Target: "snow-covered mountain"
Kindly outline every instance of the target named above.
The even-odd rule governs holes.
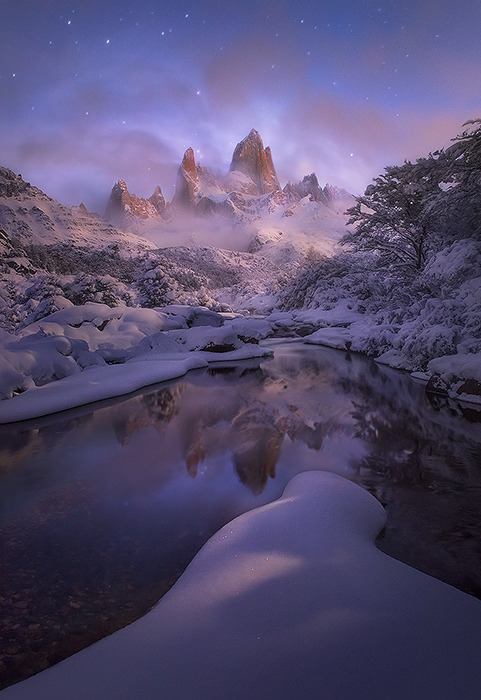
[[[3,246],[8,246],[15,242],[16,246],[66,244],[99,248],[115,244],[127,255],[137,254],[153,247],[148,241],[143,240],[129,232],[116,229],[99,215],[88,211],[82,203],[76,207],[68,208],[50,197],[38,188],[23,180],[21,176],[6,168],[0,167],[0,229],[2,233]]]
[[[258,132],[254,130],[236,146],[228,173],[218,174],[196,162],[192,148],[187,149],[178,171],[176,193],[172,202],[166,202],[159,185],[148,199],[130,193],[125,182],[120,179],[114,186],[107,203],[105,217],[87,211],[84,204],[69,209],[6,168],[0,168],[0,312],[0,327],[10,331],[64,308],[66,304],[96,303],[156,306],[172,303],[199,304],[215,309],[266,313],[273,309],[279,289],[312,255],[331,254],[345,230],[346,219],[343,213],[351,199],[347,194],[328,187],[321,189],[315,174],[307,175],[302,182],[281,189],[269,148],[265,148]]]
[[[274,252],[266,250],[270,257],[283,260],[305,254],[309,248],[323,254],[329,254],[345,230],[344,212],[353,202],[352,196],[342,190],[327,185],[322,189],[314,172],[306,176],[298,184],[289,182],[281,189],[270,149],[264,145],[260,134],[254,129],[235,147],[228,173],[217,173],[202,164],[196,163],[193,148],[188,148],[178,169],[175,195],[171,203],[166,203],[159,186],[149,199],[142,199],[129,192],[125,181],[119,180],[113,187],[106,209],[106,218],[126,230],[142,235],[160,247],[176,245],[206,245],[243,251],[255,252],[267,244],[276,244]]]

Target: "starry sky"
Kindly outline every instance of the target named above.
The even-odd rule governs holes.
[[[0,0],[1,31],[0,54],[0,165],[8,167],[68,206],[84,202],[89,209],[103,212],[112,185],[122,177],[131,191],[148,198],[158,183],[169,199],[173,196],[176,171],[186,147],[192,146],[198,162],[227,171],[234,147],[253,127],[260,132],[265,145],[270,145],[281,184],[315,171],[322,185],[329,182],[359,194],[384,167],[412,159],[449,144],[467,119],[481,117],[481,2],[469,0],[223,0],[128,1],[90,0]]]

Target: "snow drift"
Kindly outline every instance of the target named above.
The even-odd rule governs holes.
[[[442,700],[479,698],[481,602],[378,552],[373,541],[386,520],[383,508],[367,491],[341,477],[323,472],[306,472],[293,478],[279,500],[243,515],[226,525],[205,545],[176,584],[145,617],[48,670],[0,693],[5,700],[64,700],[130,699],[247,698],[376,698]]]

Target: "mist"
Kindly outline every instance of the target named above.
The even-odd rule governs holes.
[[[176,210],[174,219],[168,222],[154,225],[147,224],[141,225],[136,232],[155,244],[160,248],[175,246],[187,246],[216,247],[232,251],[247,252],[252,239],[258,230],[253,222],[235,221],[226,216],[215,214],[200,217],[189,213]]]

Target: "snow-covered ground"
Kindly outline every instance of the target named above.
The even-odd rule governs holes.
[[[478,698],[481,681],[481,602],[376,550],[374,539],[385,523],[385,513],[378,501],[362,488],[334,474],[307,471],[293,478],[279,500],[236,518],[210,539],[174,586],[146,616],[57,665],[0,693],[5,700],[56,700],[155,699],[296,698],[330,698],[340,700],[371,698],[442,700]]]

